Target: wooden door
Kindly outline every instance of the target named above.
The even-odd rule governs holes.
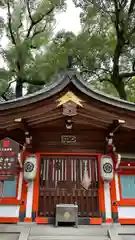
[[[40,179],[39,202],[38,216],[44,216],[53,217],[55,214],[55,208],[56,204],[64,203],[69,204],[74,204],[74,203],[78,204],[79,213],[77,214],[81,217],[99,217],[98,189],[98,184],[97,163],[97,159],[94,157],[89,157],[65,156],[41,156]],[[90,186],[89,186],[88,190],[84,189],[81,185],[84,173],[84,165],[87,163],[88,174],[91,180]]]

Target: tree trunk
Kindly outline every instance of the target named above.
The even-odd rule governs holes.
[[[124,100],[127,100],[127,94],[126,94],[124,82],[121,80],[118,81],[117,79],[117,84],[114,84],[114,85],[116,89],[119,94],[120,98]]]
[[[23,93],[23,84],[21,80],[17,80],[16,84],[15,95],[16,93],[16,98],[22,97]]]

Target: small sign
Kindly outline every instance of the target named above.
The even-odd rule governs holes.
[[[16,174],[16,168],[18,156],[19,150],[19,143],[18,143],[11,139],[7,137],[0,141],[0,179],[7,180],[14,179],[14,178]]]
[[[64,144],[71,144],[76,143],[76,136],[70,135],[62,135],[61,138],[61,142]]]

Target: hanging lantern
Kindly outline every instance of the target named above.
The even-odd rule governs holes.
[[[103,157],[102,155],[100,166],[100,171],[101,177],[103,180],[104,181],[111,181],[113,180],[114,170],[113,160],[110,156],[106,155],[104,155]]]
[[[24,166],[24,179],[27,180],[34,180],[36,176],[37,170],[37,159],[36,155],[32,154],[30,155],[25,159]]]

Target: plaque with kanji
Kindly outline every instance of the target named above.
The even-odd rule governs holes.
[[[17,162],[19,150],[19,143],[18,143],[11,139],[7,137],[0,141],[0,180],[12,180],[16,176],[17,166]]]

